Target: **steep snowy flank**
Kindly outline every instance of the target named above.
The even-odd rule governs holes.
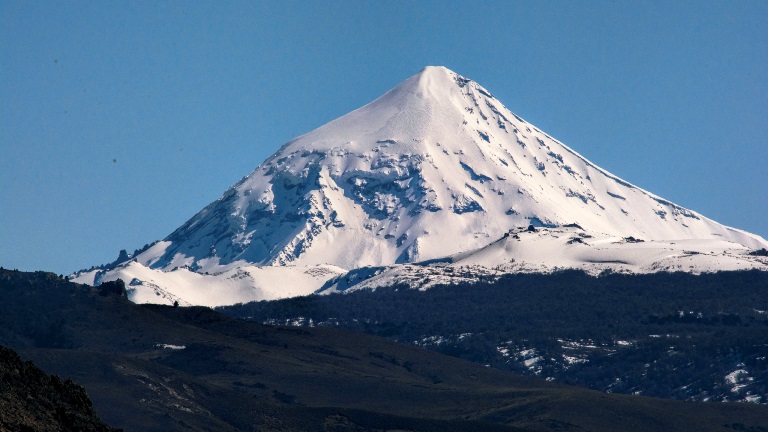
[[[728,242],[744,250],[768,247],[768,242],[758,236],[722,225],[643,190],[603,170],[510,111],[480,85],[443,67],[427,67],[373,102],[293,140],[162,241],[133,258],[133,262],[160,273],[182,268],[195,274],[221,274],[245,266],[330,266],[350,271],[365,266],[388,266],[446,257],[482,248],[518,227],[534,226],[556,228],[576,223],[584,232],[619,238],[642,238],[650,243],[687,239]],[[541,257],[544,267],[551,257]]]

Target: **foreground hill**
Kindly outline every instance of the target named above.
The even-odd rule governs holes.
[[[750,404],[704,404],[600,393],[573,386],[564,386],[496,370],[414,347],[355,332],[324,328],[292,328],[268,326],[234,319],[204,308],[178,308],[133,304],[126,299],[121,284],[105,284],[98,288],[74,284],[48,273],[26,273],[1,270],[0,275],[0,343],[18,350],[46,370],[75,380],[85,386],[97,412],[108,423],[130,430],[416,430],[420,431],[567,430],[617,431],[688,430],[731,431],[740,428],[768,428],[767,408]]]
[[[25,362],[12,350],[0,346],[0,376],[2,380],[0,387],[0,431],[54,431],[77,432],[104,432],[117,431],[101,422],[93,411],[91,403],[84,389],[69,380],[62,380],[57,376],[49,376],[30,362]]]

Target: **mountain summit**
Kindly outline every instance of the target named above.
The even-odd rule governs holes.
[[[443,67],[427,67],[376,100],[287,143],[251,173],[166,238],[132,258],[136,264],[165,272],[180,268],[199,274],[228,272],[234,268],[302,266],[305,274],[338,273],[366,266],[384,266],[444,258],[485,248],[520,227],[579,230],[580,238],[629,239],[634,241],[712,240],[746,250],[766,247],[768,243],[759,236],[724,226],[633,185],[609,173],[513,113],[482,86]]]

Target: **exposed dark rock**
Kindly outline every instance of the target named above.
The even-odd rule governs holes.
[[[122,279],[118,279],[114,281],[104,282],[99,286],[99,294],[102,296],[111,296],[126,297],[126,293],[125,284]]]

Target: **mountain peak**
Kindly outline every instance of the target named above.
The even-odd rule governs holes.
[[[412,77],[418,84],[418,87],[422,89],[433,89],[449,87],[456,84],[454,78],[459,75],[443,66],[427,66]],[[410,81],[410,79],[404,82],[404,84]]]
[[[442,81],[449,84],[457,74],[444,66],[426,66],[410,78],[405,80],[401,85],[413,79],[420,81]]]
[[[412,95],[416,95],[424,99],[431,98],[433,102],[445,102],[455,96],[456,92],[470,82],[476,84],[472,81],[463,77],[447,68],[443,66],[427,66],[416,74],[404,81],[382,97],[383,98],[392,93],[397,94],[403,93]]]
[[[455,72],[451,71],[451,70],[444,66],[438,65],[428,65],[423,68],[419,73],[420,74],[431,73],[439,73],[454,74],[455,76]]]

